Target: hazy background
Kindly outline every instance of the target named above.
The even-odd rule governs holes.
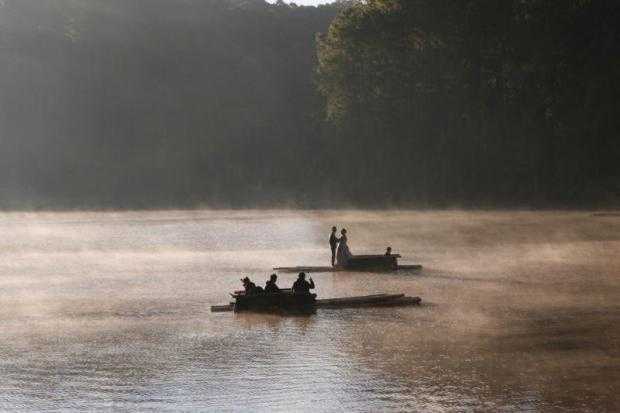
[[[620,166],[618,95],[620,80],[618,67],[620,15],[616,1],[556,2],[550,0],[443,2],[426,0],[346,1],[314,7],[248,0],[2,0],[0,12],[0,206],[5,209],[56,208],[114,208],[233,207],[538,206],[609,206],[618,205]]]
[[[0,235],[0,411],[237,409],[295,411],[441,411],[466,409],[488,411],[617,411],[619,407],[620,292],[619,223],[617,214],[595,215],[567,207],[615,207],[620,199],[620,59],[620,6],[616,0],[563,1],[549,0],[391,0],[345,1],[313,7],[252,0],[0,0],[0,209]],[[329,227],[347,226],[352,253],[378,253],[390,245],[409,263],[421,263],[424,271],[387,274],[333,273],[314,275],[320,297],[397,292],[422,296],[424,305],[416,308],[327,310],[307,318],[209,312],[209,305],[226,303],[243,274],[262,284],[275,265],[327,265]],[[511,207],[475,211],[390,208],[455,206]],[[520,206],[563,207],[543,212],[517,210]],[[28,211],[32,209],[106,209],[110,211]],[[295,274],[281,274],[281,286],[292,284]]]

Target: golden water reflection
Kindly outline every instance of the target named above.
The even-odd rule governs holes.
[[[581,212],[537,212],[169,211],[161,212],[9,214],[0,215],[0,375],[0,410],[99,410],[122,409],[185,410],[299,410],[520,411],[614,411],[620,407],[617,392],[620,382],[620,257],[620,219]],[[315,274],[318,295],[327,297],[395,291],[424,297],[420,308],[321,310],[309,317],[209,313],[209,305],[227,302],[228,292],[238,288],[241,274],[266,279],[273,265],[326,264],[329,260],[326,237],[332,224],[348,227],[353,253],[382,251],[388,243],[407,258],[425,265],[424,272],[381,275],[351,273]],[[292,284],[295,274],[280,274],[280,285]]]

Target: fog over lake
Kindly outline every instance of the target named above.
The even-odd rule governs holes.
[[[0,410],[132,410],[381,411],[399,410],[612,411],[620,409],[620,304],[620,218],[612,214],[596,216],[589,212],[546,212],[268,211],[193,211],[127,212],[5,213],[0,216]],[[420,273],[334,273],[313,275],[320,298],[396,291],[424,298],[421,307],[333,310],[321,309],[308,318],[209,312],[209,306],[229,302],[229,292],[240,288],[239,279],[246,274],[262,285],[275,265],[329,265],[328,231],[333,224],[349,229],[349,243],[353,253],[380,253],[390,244],[403,257],[402,262],[424,264]],[[296,274],[280,274],[279,286],[290,286]]]

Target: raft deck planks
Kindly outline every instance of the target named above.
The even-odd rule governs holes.
[[[233,311],[234,307],[233,303],[226,305],[219,305],[211,306],[211,312],[224,312]]]
[[[308,273],[315,272],[313,273],[320,272],[331,272],[346,271],[346,269],[342,267],[318,266],[298,266],[296,267],[274,267],[273,270],[281,272],[287,272],[291,273],[296,272],[304,272]]]
[[[295,267],[275,267],[272,269],[279,272],[290,273],[302,272],[311,273],[331,272],[354,271],[365,271],[362,269],[350,269],[345,267],[335,266],[337,267],[325,266],[299,266]],[[398,265],[396,271],[401,270],[420,270],[423,268],[422,265],[413,264],[415,265]],[[368,269],[368,271],[376,271],[376,267],[375,269]]]
[[[418,305],[422,302],[420,297],[410,297],[403,294],[376,294],[372,295],[334,298],[326,299],[317,299],[315,306],[317,308],[326,308],[330,309],[364,307],[388,307],[405,306]],[[211,312],[224,312],[233,311],[234,305],[232,304],[224,305],[211,306]]]

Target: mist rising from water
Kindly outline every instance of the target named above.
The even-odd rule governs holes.
[[[583,400],[599,409],[614,406],[618,399],[610,389],[619,382],[617,368],[620,311],[616,300],[620,293],[620,223],[616,217],[595,217],[583,212],[528,212],[188,211],[161,212],[5,214],[0,217],[0,300],[3,310],[0,316],[0,370],[10,386],[0,396],[0,407],[9,409],[15,405],[94,408],[103,400],[115,400],[118,406],[135,407],[150,403],[159,408],[174,405],[220,408],[229,404],[242,391],[254,398],[257,407],[303,410],[321,392],[323,408],[372,406],[379,410],[401,405],[423,410],[464,406],[517,409],[562,407],[577,408]],[[347,273],[314,275],[320,297],[393,292],[422,296],[422,308],[322,311],[308,319],[209,313],[208,306],[227,302],[229,292],[239,288],[239,278],[246,274],[262,284],[275,265],[326,265],[329,261],[327,242],[330,226],[347,227],[352,253],[380,253],[389,245],[404,256],[402,263],[423,263],[423,273],[382,275]],[[266,405],[268,397],[281,399],[284,382],[290,390],[285,403]],[[280,274],[280,286],[292,284],[295,274]],[[307,362],[295,362],[295,351],[305,355]]]

